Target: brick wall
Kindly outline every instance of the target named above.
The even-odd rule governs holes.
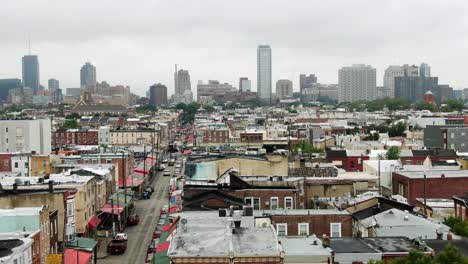
[[[272,215],[272,222],[276,229],[276,224],[283,223],[287,223],[287,234],[293,236],[298,235],[298,223],[309,223],[309,234],[315,234],[319,237],[325,234],[330,237],[330,223],[341,223],[341,236],[352,236],[352,219],[351,215]]]
[[[0,171],[5,172],[10,172],[12,171],[11,160],[12,155],[8,153],[4,153],[6,154],[0,154]]]

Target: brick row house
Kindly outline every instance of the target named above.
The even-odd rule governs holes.
[[[99,139],[98,130],[88,129],[59,129],[52,133],[52,144],[53,148],[57,148],[64,147],[70,145],[98,145]]]
[[[459,196],[453,196],[454,204],[454,208],[455,216],[458,217],[462,218],[463,220],[468,221],[468,196],[463,196],[465,197]]]

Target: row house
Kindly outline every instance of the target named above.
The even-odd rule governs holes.
[[[52,146],[55,148],[60,148],[71,145],[98,145],[99,140],[97,139],[99,138],[98,134],[98,130],[90,129],[59,129],[52,133]]]
[[[110,144],[113,145],[121,146],[140,145],[138,146],[145,145],[160,144],[160,130],[149,129],[136,129],[130,130],[122,129],[110,130]]]
[[[418,150],[409,150],[401,151],[400,156],[401,163],[404,165],[422,165],[425,159],[429,157],[431,161],[435,162],[439,161],[456,160],[458,157],[456,151],[452,149],[427,149],[423,150],[422,149]]]
[[[355,172],[363,170],[363,160],[369,160],[369,156],[366,150],[352,150],[330,149],[326,149],[326,158],[328,162],[332,163],[339,168],[341,168],[349,172]]]
[[[465,196],[453,196],[454,203],[455,215],[457,217],[459,217],[466,221],[468,221],[468,198],[466,195],[468,195],[468,193],[465,194]]]

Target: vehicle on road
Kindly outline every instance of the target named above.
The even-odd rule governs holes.
[[[164,159],[163,158],[162,163],[168,163],[168,159]]]
[[[170,176],[171,174],[172,173],[168,170],[165,170],[163,174],[163,176]]]
[[[121,239],[112,239],[108,246],[108,252],[113,255],[121,254],[125,253],[125,252],[127,248],[127,240]]]
[[[128,237],[126,233],[118,233],[114,236],[114,240],[128,240]]]
[[[166,168],[166,166],[162,164],[158,167],[159,172],[160,171],[164,171]]]
[[[128,218],[127,219],[127,225],[129,226],[133,226],[138,225],[139,221],[139,217],[138,214],[134,213],[136,214],[130,214]]]
[[[175,159],[171,159],[168,163],[169,166],[173,166],[175,163],[176,162]]]
[[[161,209],[160,210],[160,215],[162,215],[159,217],[163,217],[162,216],[163,215],[167,214],[169,207],[168,205],[163,205]]]

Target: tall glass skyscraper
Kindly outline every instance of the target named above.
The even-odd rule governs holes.
[[[80,70],[80,84],[82,88],[91,87],[95,87],[96,85],[97,80],[96,75],[96,67],[91,64],[90,62],[86,62],[85,65],[82,66]]]
[[[259,45],[257,49],[257,90],[258,96],[261,100],[266,102],[271,103],[272,85],[272,53],[270,45]]]
[[[22,72],[23,86],[31,88],[34,92],[35,94],[40,88],[40,84],[39,67],[38,56],[36,55],[25,55],[22,59]]]

